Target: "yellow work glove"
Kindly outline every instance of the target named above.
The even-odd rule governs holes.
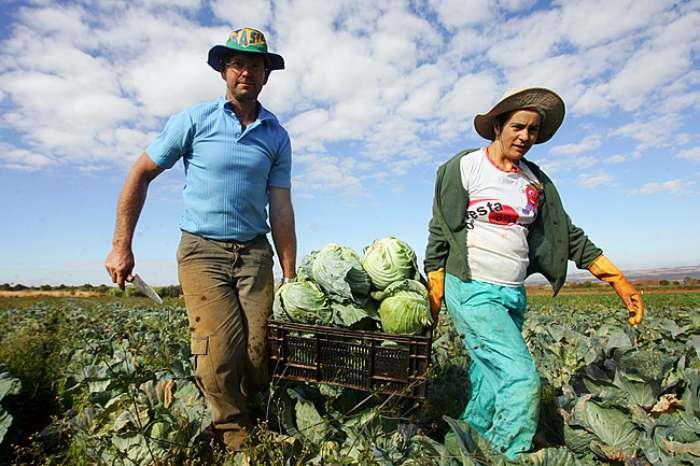
[[[441,267],[440,269],[427,273],[430,307],[434,325],[437,324],[439,312],[441,307],[441,302],[444,295],[444,289],[445,269]]]
[[[592,262],[588,269],[595,277],[610,284],[624,303],[628,310],[628,321],[630,325],[635,326],[641,322],[644,315],[644,305],[639,293],[625,277],[619,269],[608,259],[605,256],[601,255]]]

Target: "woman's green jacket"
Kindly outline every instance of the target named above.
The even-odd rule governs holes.
[[[567,271],[567,260],[573,260],[579,269],[588,268],[592,261],[602,254],[602,250],[590,241],[582,229],[573,224],[563,207],[558,193],[551,179],[535,164],[523,159],[544,187],[539,200],[537,220],[529,227],[528,243],[529,247],[529,264],[526,276],[539,272],[550,282],[556,295],[565,282]],[[432,216],[429,226],[429,234],[424,263],[424,268],[426,273],[442,268],[463,280],[469,279],[470,275],[468,267],[466,241],[467,228],[465,219],[468,202],[468,194],[463,188],[460,169],[460,160],[478,149],[469,149],[459,153],[438,168],[436,179]]]

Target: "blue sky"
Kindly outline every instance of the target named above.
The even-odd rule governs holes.
[[[423,257],[436,167],[460,149],[485,145],[472,128],[473,114],[484,112],[507,90],[536,84],[556,90],[568,104],[565,122],[552,140],[531,150],[527,157],[541,165],[555,181],[570,215],[622,270],[700,264],[699,218],[700,166],[700,2],[595,0],[544,2],[525,0],[308,1],[300,0],[210,1],[186,0],[3,2],[0,56],[0,194],[3,216],[0,232],[0,283],[53,284],[107,283],[102,263],[110,247],[117,195],[129,167],[161,129],[169,115],[189,105],[223,95],[225,83],[204,63],[210,46],[224,42],[230,30],[249,25],[264,31],[272,50],[284,56],[288,69],[274,72],[260,98],[290,132],[294,151],[293,198],[296,211],[299,257],[332,241],[360,250],[374,240],[391,234],[407,241]],[[153,284],[175,283],[183,168],[180,163],[153,182],[135,237],[136,271]]]

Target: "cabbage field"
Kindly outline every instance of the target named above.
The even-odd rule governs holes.
[[[328,386],[276,381],[268,392],[253,401],[259,424],[247,453],[229,454],[203,440],[199,433],[209,424],[207,408],[193,380],[189,357],[188,330],[183,301],[170,297],[159,307],[142,298],[97,298],[0,298],[0,464],[104,464],[127,465],[163,464],[386,465],[474,465],[507,463],[458,419],[467,399],[466,370],[468,360],[447,315],[442,314],[434,339],[427,400],[419,402]],[[606,290],[597,294],[531,297],[524,333],[543,379],[539,434],[547,445],[521,457],[520,464],[555,465],[600,464],[700,464],[700,293],[645,294],[649,315],[638,328],[629,328],[617,296]]]

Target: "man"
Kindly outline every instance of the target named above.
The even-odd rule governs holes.
[[[196,105],[171,117],[163,131],[135,163],[127,177],[119,197],[113,246],[104,263],[112,281],[122,287],[134,268],[134,259],[131,246],[134,230],[151,181],[182,157],[185,166],[184,211],[180,226],[183,235],[177,253],[179,278],[186,304],[191,336],[191,351],[194,358],[195,377],[206,398],[212,414],[211,432],[231,450],[240,449],[251,423],[247,399],[268,386],[266,321],[270,312],[274,293],[272,250],[265,234],[271,231],[285,282],[295,277],[296,243],[294,216],[290,193],[291,146],[288,135],[274,115],[261,106],[257,99],[272,70],[284,69],[283,57],[268,52],[264,35],[255,29],[244,28],[231,33],[225,45],[218,45],[209,50],[208,63],[226,82],[226,97]],[[266,208],[269,203],[269,228]]]

